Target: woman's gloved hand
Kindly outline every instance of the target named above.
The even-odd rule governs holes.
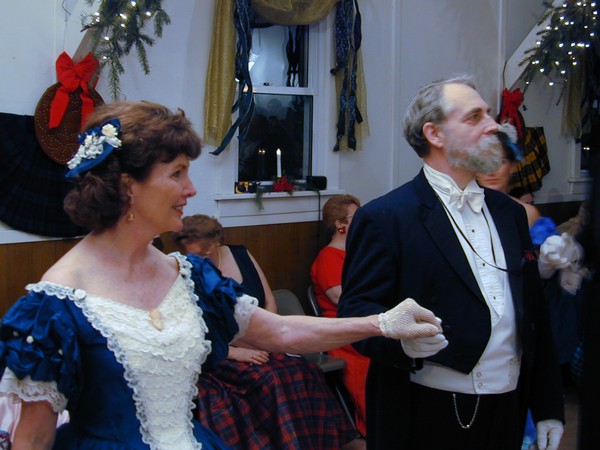
[[[442,330],[440,325],[441,321],[431,311],[420,306],[412,298],[407,298],[389,311],[379,314],[379,326],[382,332],[383,336],[395,339],[411,339],[423,337],[429,337],[441,334]]]

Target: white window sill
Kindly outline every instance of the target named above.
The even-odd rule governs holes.
[[[332,196],[344,193],[344,191],[335,189],[320,190],[320,195],[315,191],[295,191],[291,194],[284,192],[274,192],[264,193],[262,197],[262,211],[255,202],[255,194],[215,194],[213,198],[217,204],[219,221],[226,227],[239,226],[247,226],[284,223],[317,221],[320,217],[320,213],[324,203]]]
[[[569,183],[591,183],[593,180],[593,178],[588,176],[584,176],[580,177],[570,177],[568,180]]]

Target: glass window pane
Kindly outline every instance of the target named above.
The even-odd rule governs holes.
[[[591,148],[589,142],[589,135],[584,135],[582,138],[580,148],[581,148],[580,153],[580,176],[585,177],[589,176],[590,170],[590,160]]]
[[[252,45],[250,55],[249,67],[252,81],[255,86],[274,86],[307,87],[308,28],[304,26],[284,26],[277,25],[253,29]]]
[[[305,179],[307,175],[311,175],[312,141],[312,96],[298,95],[267,94],[256,93],[254,96],[256,107],[254,114],[250,122],[242,123],[239,130],[239,152],[238,181],[271,181],[277,176],[277,167],[276,150],[280,149],[282,154],[281,158],[282,174],[297,180]]]

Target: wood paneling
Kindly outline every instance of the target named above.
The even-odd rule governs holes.
[[[260,265],[268,280],[271,289],[288,289],[295,293],[302,302],[307,306],[306,292],[310,279],[310,267],[319,250],[328,243],[318,223],[314,222],[297,223],[244,227],[231,227],[225,229],[225,243],[245,245]],[[168,252],[177,250],[169,234],[165,234],[161,236],[163,244],[163,251]]]
[[[257,260],[264,272],[272,289],[289,289],[296,294],[302,302],[306,303],[306,292],[310,279],[310,267],[320,248],[327,244],[327,240],[318,222],[304,222],[284,224],[244,227],[232,227],[225,230],[227,243],[245,245]],[[38,281],[46,270],[75,244],[77,240],[64,240],[0,245],[0,317],[21,296],[25,293],[25,285]],[[559,203],[539,205],[542,214],[552,217],[557,224],[577,214],[579,203]],[[169,234],[161,235],[163,249],[166,253],[177,250]]]
[[[38,281],[48,268],[79,241],[76,239],[47,241],[28,243],[4,244],[0,246],[0,316],[4,315],[8,308],[20,297],[26,293],[25,286]]]
[[[310,266],[320,248],[326,244],[317,222],[307,222],[247,227],[232,227],[225,230],[227,243],[245,245],[259,263],[265,274],[272,289],[290,289],[305,303],[306,292],[310,278]],[[78,240],[63,240],[0,245],[0,317],[4,315],[10,306],[21,296],[25,294],[25,285],[38,281],[46,270],[72,247]],[[177,250],[169,234],[161,235],[163,251],[167,253]]]

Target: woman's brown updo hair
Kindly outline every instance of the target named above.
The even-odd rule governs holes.
[[[331,234],[335,233],[337,227],[335,222],[339,220],[343,223],[347,223],[347,207],[353,204],[360,208],[360,200],[355,196],[347,194],[343,194],[341,195],[336,195],[328,199],[323,208],[323,222],[327,229]]]
[[[136,180],[141,181],[146,179],[157,162],[169,163],[182,153],[192,160],[197,158],[201,151],[201,140],[182,110],[174,112],[161,104],[145,102],[116,102],[100,106],[88,117],[84,130],[92,129],[111,119],[119,119],[121,126],[119,137],[123,146],[114,149],[110,155],[99,165],[75,177],[75,186],[67,195],[64,202],[64,209],[73,222],[90,230],[99,231],[112,227],[127,210],[129,205],[129,197],[122,187],[121,174],[128,174]]]

